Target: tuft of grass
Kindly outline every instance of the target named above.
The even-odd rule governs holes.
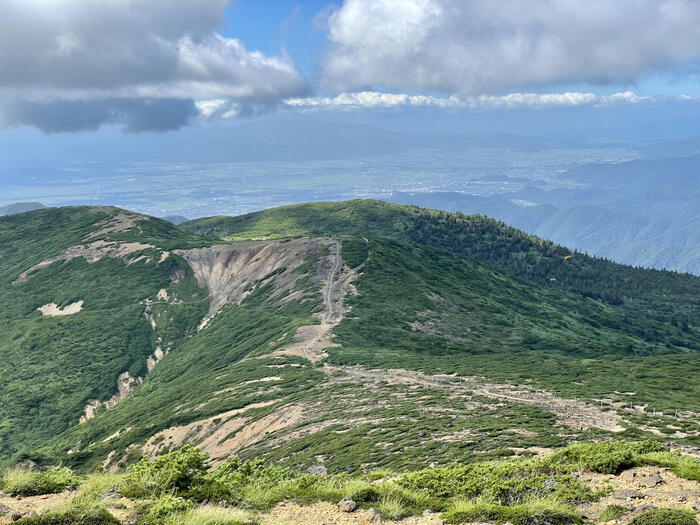
[[[606,507],[600,515],[598,519],[599,522],[605,522],[610,521],[617,520],[630,510],[625,507],[617,505],[610,505]]]
[[[19,525],[120,525],[120,522],[106,510],[101,508],[94,508],[83,510],[72,508],[64,508],[50,511],[39,515],[23,518],[15,522]]]
[[[395,520],[399,520],[409,515],[409,512],[402,499],[394,495],[388,494],[381,499],[377,508],[378,511],[382,517]]]
[[[681,509],[672,509],[660,508],[648,511],[640,515],[631,522],[631,525],[697,525],[694,512],[689,510]]]
[[[690,480],[700,481],[700,459],[675,452],[663,451],[665,452],[653,452],[644,454],[637,458],[638,465],[651,465],[670,468],[673,473],[679,477]]]
[[[552,498],[546,498],[534,499],[522,504],[511,506],[500,505],[485,498],[478,498],[473,500],[455,500],[450,507],[442,516],[443,520],[447,523],[455,524],[474,521],[487,521],[502,524],[507,522],[516,525],[529,525],[533,523],[545,523],[553,525],[570,525],[583,523],[582,519],[567,506]]]
[[[77,494],[70,502],[70,507],[76,509],[88,509],[99,505],[105,495],[112,486],[119,485],[124,476],[107,473],[96,473],[87,477],[85,481],[80,487]]]
[[[256,517],[253,513],[239,509],[223,507],[211,505],[205,505],[190,510],[169,515],[163,521],[163,525],[254,525],[258,522]]]
[[[3,472],[0,478],[0,488],[7,493],[23,496],[29,496],[58,493],[78,487],[85,480],[81,476],[74,474],[72,470],[66,467],[55,467],[42,471],[31,471],[19,468],[8,469]]]

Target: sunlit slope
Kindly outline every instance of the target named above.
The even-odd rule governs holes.
[[[479,260],[475,253],[504,253],[522,243],[570,252],[483,218],[445,215],[369,201],[309,205],[313,221],[303,206],[265,212],[252,227],[253,216],[230,219],[244,225],[230,236],[257,239],[232,242],[201,237],[162,221],[114,208],[70,208],[41,210],[0,220],[0,298],[2,322],[9,328],[0,335],[0,429],[0,463],[27,457],[43,463],[61,462],[87,468],[118,468],[189,442],[204,448],[217,463],[234,454],[263,457],[307,469],[322,457],[331,472],[357,467],[360,463],[401,468],[481,460],[592,437],[631,436],[697,443],[699,429],[692,411],[700,392],[692,378],[700,374],[697,303],[686,299],[697,282],[684,276],[609,266],[637,283],[634,294],[619,304],[561,288],[559,281],[528,279]],[[425,228],[424,239],[459,239],[455,247],[473,252],[470,256],[402,238]],[[576,254],[555,264],[564,265],[578,258],[587,263],[611,265]],[[303,218],[289,219],[288,209]]]
[[[160,346],[164,352],[168,343],[184,336],[208,304],[192,277],[192,272],[182,259],[168,251],[172,246],[196,243],[197,239],[159,220],[112,208],[75,207],[34,211],[0,219],[0,356],[0,457],[6,457],[24,448],[35,446],[78,422],[88,404],[107,401],[119,392],[118,376],[129,373],[121,379],[133,386],[147,374],[147,361]],[[163,319],[154,330],[148,316]],[[167,290],[168,300],[157,300],[160,290]],[[158,302],[147,308],[147,301]]]
[[[673,346],[687,346],[687,326],[700,317],[700,278],[687,274],[635,268],[574,252],[486,217],[445,212],[370,200],[356,200],[336,203],[312,203],[276,208],[237,217],[216,217],[195,220],[181,225],[186,230],[218,238],[232,239],[265,238],[304,235],[335,235],[342,234],[380,237],[447,250],[487,265],[496,270],[521,280],[533,281],[550,289],[566,290],[617,306],[622,315],[644,320],[645,330],[640,336],[651,342]],[[699,349],[694,341],[690,348]]]

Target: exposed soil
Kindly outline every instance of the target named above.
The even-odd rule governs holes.
[[[317,315],[321,324],[301,326],[294,335],[294,342],[273,352],[271,356],[298,356],[310,360],[313,364],[321,361],[327,357],[326,348],[340,345],[332,341],[333,337],[332,330],[342,319],[348,310],[344,303],[345,295],[357,293],[353,285],[358,276],[357,270],[350,269],[343,263],[340,242],[332,241],[331,253],[319,263],[320,273],[323,278],[322,292],[324,310]]]
[[[351,513],[341,512],[336,505],[326,502],[321,502],[307,506],[300,506],[291,502],[284,502],[277,505],[269,514],[262,517],[261,525],[291,525],[295,524],[304,525],[340,525],[344,524],[373,525],[382,523],[389,524],[399,523],[403,525],[443,525],[442,521],[437,514],[430,514],[419,517],[410,517],[399,521],[383,520],[372,510],[356,510]]]
[[[49,303],[38,308],[37,309],[45,316],[59,316],[72,315],[80,312],[82,309],[84,303],[83,299],[78,301],[70,304],[62,308],[58,307],[57,303]]]
[[[627,524],[649,507],[677,508],[696,509],[700,508],[700,485],[696,482],[679,478],[668,469],[655,467],[639,467],[624,471],[616,476],[586,472],[581,475],[581,479],[588,481],[600,487],[610,484],[613,488],[613,492],[600,501],[579,506],[578,512],[596,521],[605,508],[611,505],[617,505],[629,509],[628,513],[618,520],[605,522],[611,524]],[[695,516],[700,519],[700,512]]]
[[[65,504],[75,495],[75,491],[67,491],[58,494],[54,494],[26,497],[11,497],[0,492],[0,505],[8,506],[11,510],[4,517],[0,515],[0,524],[5,524],[13,522],[10,518],[12,514],[16,512],[20,514],[24,517],[32,513],[42,513]]]
[[[199,285],[209,290],[211,303],[208,313],[198,327],[202,330],[225,304],[239,304],[259,286],[272,283],[274,287],[270,299],[279,299],[280,305],[295,299],[302,299],[304,294],[292,290],[302,275],[294,270],[304,263],[307,256],[318,254],[320,246],[334,242],[329,239],[317,238],[312,239],[305,238],[291,240],[242,242],[188,250],[179,250],[174,253],[182,256],[190,264]]]
[[[117,380],[117,392],[111,398],[106,401],[102,402],[98,400],[90,400],[84,410],[84,415],[81,417],[79,422],[82,423],[94,417],[97,409],[103,406],[108,410],[113,408],[127,397],[138,385],[142,384],[144,379],[141,377],[135,378],[131,377],[128,371],[120,374]]]
[[[268,435],[294,426],[309,417],[309,408],[302,405],[292,405],[281,407],[270,414],[252,423],[244,414],[247,410],[272,405],[274,400],[252,404],[240,409],[236,409],[182,426],[169,428],[152,436],[142,448],[143,452],[152,457],[163,451],[188,443],[195,445],[211,454],[215,465],[238,450],[261,440]]]
[[[94,224],[100,228],[93,232],[86,237],[85,240],[89,240],[113,233],[121,233],[129,231],[137,225],[140,220],[148,220],[147,217],[127,211],[120,210],[115,215]]]
[[[40,269],[60,261],[67,262],[77,258],[82,258],[91,264],[96,262],[106,257],[126,259],[127,264],[132,264],[144,258],[128,259],[130,254],[148,249],[155,248],[153,245],[135,242],[130,243],[99,240],[88,244],[76,245],[70,247],[64,250],[54,257],[47,258],[21,273],[15,281],[13,281],[13,285],[17,285],[28,280],[31,275]]]
[[[345,372],[344,376],[332,377],[330,381],[356,381],[366,384],[374,382],[386,382],[390,384],[415,385],[433,389],[439,389],[462,394],[470,393],[484,396],[538,407],[553,412],[562,423],[576,430],[584,430],[590,428],[598,428],[615,432],[624,430],[620,423],[621,417],[613,412],[606,412],[593,405],[577,400],[557,397],[549,392],[535,389],[530,387],[488,383],[482,378],[441,374],[429,375],[420,372],[401,369],[376,370],[357,367],[338,367],[326,365],[322,369],[330,375],[336,371]]]

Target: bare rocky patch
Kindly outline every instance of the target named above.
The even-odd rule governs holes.
[[[345,375],[333,376],[331,381],[356,381],[366,384],[385,382],[396,385],[417,385],[427,388],[444,390],[454,394],[477,394],[491,398],[534,406],[553,412],[560,422],[573,429],[578,430],[597,428],[614,432],[619,432],[624,430],[620,416],[614,412],[607,412],[593,405],[577,400],[558,397],[549,392],[531,387],[489,383],[483,378],[442,374],[430,375],[420,372],[401,369],[376,370],[357,367],[338,367],[325,365],[322,369],[330,375],[339,371]]]
[[[13,283],[13,285],[17,285],[28,280],[32,274],[41,269],[49,266],[57,262],[68,262],[77,258],[84,258],[88,263],[92,264],[104,258],[118,258],[125,259],[127,264],[132,264],[140,260],[146,260],[150,258],[139,257],[130,259],[129,256],[137,252],[155,248],[153,245],[135,242],[122,242],[98,240],[92,243],[72,246],[64,250],[57,255],[43,260],[30,268],[21,273]]]
[[[171,427],[152,436],[142,448],[143,452],[152,457],[163,451],[174,448],[186,443],[193,444],[210,453],[215,466],[240,449],[258,442],[269,435],[294,426],[312,416],[309,407],[297,404],[281,407],[256,421],[252,421],[244,415],[246,411],[271,405],[276,401],[268,401],[252,404],[178,427]]]
[[[84,414],[78,422],[83,423],[95,417],[97,411],[103,406],[107,411],[113,408],[122,401],[138,386],[142,384],[144,379],[142,377],[132,378],[128,371],[120,374],[117,380],[117,392],[109,400],[102,402],[94,399],[89,401],[84,410]]]
[[[304,293],[293,289],[303,275],[294,271],[302,265],[307,257],[318,255],[320,247],[330,244],[333,240],[320,238],[245,242],[187,250],[179,250],[174,253],[182,256],[190,265],[200,286],[209,290],[211,303],[208,313],[199,326],[201,331],[225,304],[240,305],[244,299],[262,285],[273,284],[273,289],[269,299],[282,304],[295,300],[304,300]],[[316,279],[321,280],[320,274]]]
[[[608,523],[623,525],[628,524],[647,509],[656,507],[665,508],[693,508],[697,511],[700,504],[700,491],[697,482],[680,478],[673,474],[669,469],[656,467],[638,467],[623,471],[617,475],[608,475],[589,472],[583,472],[579,478],[599,488],[609,485],[613,488],[612,492],[597,502],[581,505],[576,509],[580,513],[596,520],[607,506],[615,505],[625,507],[629,511],[618,520]],[[696,517],[700,517],[700,512]]]
[[[84,302],[85,301],[81,300],[70,304],[62,308],[57,305],[58,304],[52,302],[37,308],[44,316],[60,316],[73,315],[80,312],[82,309]]]

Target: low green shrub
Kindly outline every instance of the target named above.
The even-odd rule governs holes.
[[[191,492],[201,492],[202,488],[206,481],[208,466],[207,462],[208,454],[190,445],[186,445],[177,450],[160,456],[152,460],[144,457],[130,469],[120,485],[119,492],[126,497],[135,498],[147,498],[168,492],[176,492],[180,495],[187,495]]]
[[[515,525],[533,525],[545,523],[549,525],[570,525],[583,523],[582,519],[568,508],[553,500],[546,499],[542,500],[533,500],[527,503],[511,506],[500,505],[481,498],[474,500],[456,500],[447,512],[443,513],[441,517],[446,523],[455,524],[477,521],[485,521],[494,522],[499,524],[508,523]]]
[[[396,483],[405,487],[423,490],[430,496],[441,498],[459,497],[469,499],[483,497],[500,505],[512,505],[522,503],[532,498],[553,495],[564,501],[573,502],[592,501],[597,499],[603,494],[594,492],[587,485],[572,478],[570,474],[563,472],[542,460],[493,461],[475,464],[428,469],[402,475]]]
[[[140,511],[144,516],[141,522],[145,525],[159,525],[162,519],[173,514],[182,512],[192,508],[193,504],[189,501],[181,497],[174,496],[169,494],[164,494],[154,501],[149,501],[143,504]]]
[[[648,511],[640,515],[631,522],[631,525],[698,525],[693,511],[681,509],[665,509],[661,508]]]
[[[41,471],[31,471],[16,468],[5,470],[0,478],[0,488],[4,491],[10,494],[16,494],[22,496],[30,496],[57,493],[78,487],[84,480],[81,476],[74,474],[72,470],[66,467],[54,467],[47,470]]]
[[[243,495],[247,492],[254,501],[254,506],[267,505],[263,502],[272,498],[272,494],[282,483],[301,476],[287,469],[274,466],[265,466],[265,461],[261,458],[244,461],[236,456],[231,459],[204,477],[194,497],[199,500],[224,501],[231,503],[240,503]]]
[[[572,464],[582,466],[596,472],[607,474],[616,474],[628,468],[635,466],[640,455],[656,452],[661,452],[667,449],[655,441],[632,442],[622,441],[604,441],[606,442],[583,443],[570,446],[550,456],[547,460],[552,464]]]
[[[682,478],[690,480],[700,481],[700,459],[675,452],[652,452],[640,456],[637,460],[638,465],[651,465],[670,468],[673,473]]]
[[[47,512],[39,515],[23,518],[15,522],[19,525],[120,525],[120,522],[106,510],[101,508],[93,508],[83,510],[72,508],[65,509]]]
[[[625,507],[617,505],[610,505],[603,510],[598,519],[599,522],[605,522],[610,521],[617,520],[630,510]]]
[[[163,525],[255,525],[257,521],[254,515],[248,512],[237,509],[218,507],[210,505],[206,505],[183,512],[175,513],[168,516],[162,521]]]

